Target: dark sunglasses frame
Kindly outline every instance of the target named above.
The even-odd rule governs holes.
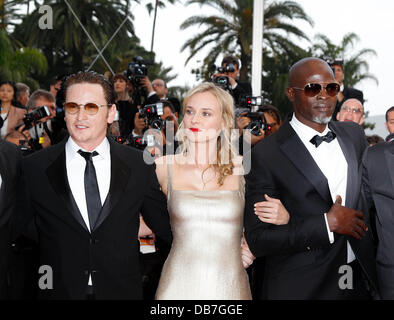
[[[63,104],[65,112],[67,112],[71,114],[75,114],[78,113],[81,108],[82,105],[83,107],[85,112],[89,115],[93,115],[97,114],[101,106],[102,107],[107,106],[111,106],[111,104],[104,104],[102,105],[91,102],[89,102],[85,104],[78,104],[74,102],[66,102]],[[67,106],[68,104],[72,104],[78,106],[78,107],[77,111],[73,112],[69,112],[71,111],[67,110]],[[87,110],[90,110],[85,107],[89,105],[93,105],[94,107],[94,109],[89,109],[91,110],[95,110],[94,112],[90,111]]]
[[[338,83],[333,82],[325,85],[318,83],[310,83],[306,84],[304,88],[294,87],[291,89],[302,90],[304,91],[305,96],[310,97],[314,97],[322,92],[323,87],[328,95],[332,97],[336,96],[340,90],[340,87]],[[332,90],[329,88],[333,86]]]

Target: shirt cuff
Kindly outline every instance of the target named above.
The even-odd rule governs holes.
[[[324,215],[326,225],[329,238],[330,244],[334,243],[334,233],[330,231],[330,230],[328,222],[326,215],[326,212]]]
[[[232,91],[233,90],[237,87],[238,83],[236,82],[234,86],[231,87]]]

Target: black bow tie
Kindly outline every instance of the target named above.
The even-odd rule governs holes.
[[[315,145],[316,148],[324,141],[328,143],[335,139],[336,135],[334,132],[330,131],[325,135],[323,136],[315,135],[310,141],[311,143]]]

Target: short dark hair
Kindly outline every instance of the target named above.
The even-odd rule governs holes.
[[[174,106],[170,101],[166,100],[161,100],[161,101],[163,104],[163,110],[166,107],[170,108],[171,111],[174,115],[177,112]]]
[[[75,84],[80,84],[85,83],[102,85],[101,86],[103,89],[105,99],[109,105],[115,104],[115,93],[112,84],[101,74],[97,73],[93,71],[89,71],[87,72],[78,72],[77,74],[73,74],[67,77],[65,81],[64,88],[65,95],[67,95],[67,91],[69,87]]]
[[[384,142],[384,139],[378,135],[374,134],[375,135],[366,136],[367,141],[371,146],[371,144],[373,145],[379,143]]]
[[[36,108],[36,101],[40,98],[42,98],[51,102],[55,102],[55,99],[51,92],[45,90],[39,89],[35,91],[34,91],[32,95],[30,97],[26,106],[28,110]]]
[[[275,107],[271,105],[265,105],[261,107],[259,107],[259,111],[261,112],[270,114],[273,118],[274,117],[278,125],[279,124],[281,123],[281,118],[279,110]]]
[[[394,111],[394,106],[393,106],[389,108],[386,112],[385,117],[387,123],[388,120],[388,113]]]
[[[15,108],[18,104],[17,100],[18,90],[15,83],[12,81],[7,80],[5,81],[1,81],[0,83],[0,87],[5,84],[7,84],[13,87],[14,91],[14,93],[13,97],[11,101],[11,105],[15,106]],[[0,101],[0,107],[1,105],[1,99]]]
[[[238,58],[237,58],[234,56],[229,55],[229,56],[224,57],[221,64],[223,66],[225,64],[227,65],[231,63],[232,64],[237,65],[238,69],[239,69],[240,66]]]

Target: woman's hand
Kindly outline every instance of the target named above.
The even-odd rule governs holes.
[[[254,204],[255,213],[261,221],[272,224],[279,225],[287,224],[290,218],[290,216],[288,212],[279,199],[272,198],[265,194],[264,196],[266,201],[259,202]]]
[[[241,241],[241,257],[243,265],[245,269],[249,267],[253,262],[256,257],[252,254],[247,243],[245,238],[243,234]]]

